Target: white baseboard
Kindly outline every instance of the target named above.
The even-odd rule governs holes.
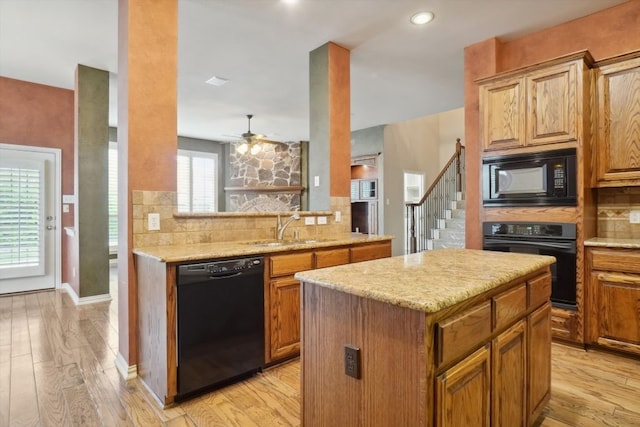
[[[60,288],[67,292],[73,301],[75,305],[80,305],[96,303],[100,302],[111,301],[111,297],[110,294],[104,294],[85,297],[80,298],[72,287],[67,283],[63,283]]]
[[[115,365],[118,371],[125,380],[129,380],[133,379],[137,377],[137,365],[130,365],[125,361],[123,356],[119,353],[118,353],[115,360]]]

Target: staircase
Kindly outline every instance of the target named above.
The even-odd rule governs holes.
[[[445,209],[442,213],[442,217],[437,220],[436,228],[431,229],[431,238],[427,239],[427,244],[426,249],[429,250],[444,248],[465,248],[465,204],[462,192],[456,192],[456,200],[450,201],[450,209]]]
[[[461,248],[465,247],[465,225],[464,182],[464,147],[457,138],[456,151],[418,203],[406,203],[406,221],[407,225],[405,245],[405,253],[413,253],[428,250],[457,247]]]

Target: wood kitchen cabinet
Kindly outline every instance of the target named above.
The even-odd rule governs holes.
[[[640,251],[631,249],[621,249],[587,247],[587,296],[588,306],[586,339],[588,344],[593,344],[633,354],[640,355],[640,317],[639,313],[640,301]]]
[[[455,364],[436,378],[436,399],[438,410],[437,426],[495,425],[504,427],[532,425],[550,398],[551,340],[551,306],[548,302],[551,292],[551,274],[544,274],[533,278],[493,297],[491,301],[471,308],[462,313],[439,322],[436,326],[436,356],[440,367],[458,359],[484,342],[493,334],[498,333],[488,344]]]
[[[634,53],[602,62],[597,65],[596,74],[597,122],[596,157],[597,161],[596,186],[602,187],[621,186],[640,186],[640,102],[640,52]]]
[[[497,426],[526,426],[527,414],[527,328],[526,321],[522,320],[517,323],[494,339],[492,345],[492,396],[498,396],[492,400],[493,417]]]
[[[267,323],[267,337],[266,362],[270,363],[296,356],[300,353],[300,282],[294,278],[294,274],[301,271],[328,267],[391,256],[391,241],[369,243],[347,247],[340,247],[302,251],[279,255],[273,255],[268,258],[268,298],[266,304],[265,311],[268,315]]]
[[[439,376],[436,381],[437,419],[436,426],[440,427],[457,426],[470,426],[487,427],[491,425],[490,389],[491,379],[490,375],[491,369],[490,346],[487,344]]]
[[[485,151],[509,149],[574,141],[581,136],[584,105],[588,100],[588,71],[592,60],[588,52],[580,52],[554,60],[480,80],[479,106],[482,143]]]
[[[527,408],[529,421],[535,420],[539,416],[550,397],[551,381],[551,304],[547,303],[528,316],[527,323],[528,352],[529,356],[527,370],[527,391],[528,401]]]

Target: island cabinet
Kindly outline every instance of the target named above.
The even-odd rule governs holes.
[[[602,187],[623,186],[640,186],[640,102],[640,51],[631,54],[598,63],[596,70],[597,126],[596,152],[597,168],[595,175],[597,179],[596,186]]]
[[[391,256],[391,246],[390,241],[379,242],[325,249],[317,249],[313,251],[297,251],[293,253],[273,255],[268,258],[268,288],[265,311],[269,315],[266,323],[267,337],[267,346],[265,353],[267,363],[274,363],[300,354],[300,282],[293,277],[295,273],[307,270],[334,266]]]
[[[458,259],[454,250],[445,249],[421,258],[418,254],[381,260],[367,264],[367,277],[358,282],[357,275],[365,271],[350,265],[319,271],[306,271],[295,276],[302,281],[302,426],[362,425],[375,426],[529,426],[534,424],[550,397],[551,339],[550,271],[547,262],[517,274],[510,273],[478,293],[463,287],[460,282],[475,282],[471,275],[481,276],[493,266],[490,256],[502,257],[503,253],[477,256],[491,265],[474,264],[472,259]],[[400,269],[393,282],[393,265]],[[455,294],[455,304],[445,303]],[[455,258],[448,261],[444,257],[453,253]],[[482,251],[461,250],[476,255]]]
[[[586,318],[587,322],[586,340],[588,344],[593,344],[636,355],[640,355],[640,250],[634,249],[588,247],[586,260],[587,284],[587,301],[588,309]]]
[[[588,52],[580,52],[554,60],[480,80],[479,106],[481,135],[484,150],[501,150],[575,141],[581,136],[584,105],[589,99],[588,71],[592,60]]]

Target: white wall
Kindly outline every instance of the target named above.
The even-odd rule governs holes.
[[[455,151],[456,138],[461,138],[464,145],[464,108],[459,108],[451,111],[386,126],[384,130],[384,144],[383,148],[384,164],[382,201],[384,214],[383,234],[396,236],[392,244],[392,251],[394,256],[404,254],[405,229],[404,220],[405,211],[404,198],[404,171],[425,173],[425,189],[429,187],[444,165],[448,161]]]

